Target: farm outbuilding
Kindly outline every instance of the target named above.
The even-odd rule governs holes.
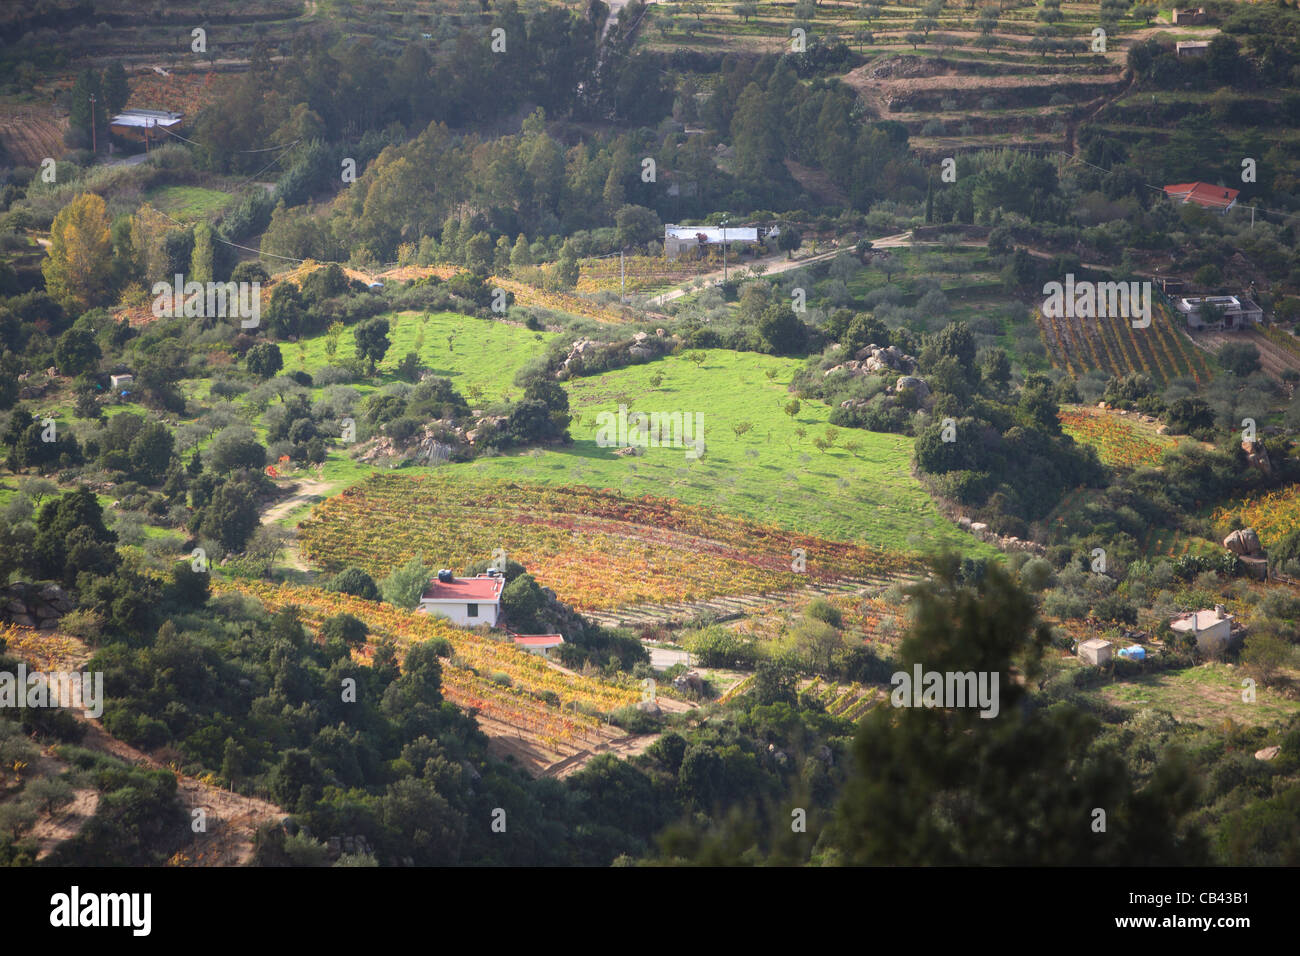
[[[665,228],[664,249],[666,257],[670,260],[675,260],[685,253],[694,254],[708,246],[725,244],[728,248],[738,245],[751,245],[760,242],[760,230],[756,227],[729,227],[683,226],[668,224]]]
[[[168,132],[174,132],[180,128],[184,118],[182,113],[166,110],[138,109],[127,109],[112,117],[109,124],[110,132],[120,137],[142,143],[155,142],[166,137]]]
[[[1178,41],[1175,45],[1175,50],[1177,58],[1187,58],[1204,56],[1208,53],[1209,41]]]
[[[1084,662],[1093,666],[1104,666],[1112,660],[1113,643],[1099,638],[1093,638],[1080,644],[1078,648],[1078,657]]]
[[[1249,328],[1262,322],[1264,317],[1262,308],[1245,296],[1226,295],[1222,296],[1195,296],[1181,297],[1175,300],[1175,308],[1186,317],[1188,328],[1193,330],[1206,329],[1240,329]],[[1208,304],[1219,314],[1213,321],[1206,321],[1202,311]]]
[[[1167,197],[1182,204],[1192,204],[1216,211],[1225,212],[1236,204],[1240,190],[1201,182],[1168,185],[1162,188]]]
[[[533,635],[511,634],[512,642],[518,647],[532,654],[546,658],[550,658],[550,652],[565,643],[561,634],[555,633],[551,634],[537,634]]]
[[[1214,609],[1207,609],[1184,613],[1171,620],[1170,627],[1176,632],[1195,637],[1198,651],[1208,654],[1220,653],[1228,647],[1233,638],[1232,629],[1233,615],[1227,613],[1224,605],[1216,605]]]

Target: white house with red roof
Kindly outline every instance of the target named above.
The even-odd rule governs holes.
[[[1222,186],[1217,186],[1201,182],[1166,185],[1163,190],[1168,198],[1183,204],[1192,203],[1211,210],[1225,212],[1236,204],[1238,190]]]
[[[430,582],[420,598],[419,609],[425,612],[440,615],[461,626],[496,625],[500,614],[500,600],[504,585],[504,578],[499,572],[479,575],[472,578],[456,578],[448,571],[439,571],[438,577]]]
[[[551,650],[565,643],[562,635],[557,633],[532,635],[522,635],[511,633],[513,643],[518,647],[530,653],[549,658]]]

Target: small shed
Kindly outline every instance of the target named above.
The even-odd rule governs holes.
[[[110,384],[112,389],[117,390],[124,388],[133,384],[134,378],[132,374],[127,373],[125,374],[112,375],[110,378]]]
[[[1078,648],[1078,655],[1081,660],[1093,666],[1104,666],[1112,660],[1113,645],[1111,642],[1098,638],[1094,638],[1080,644]]]
[[[185,114],[176,111],[151,109],[125,109],[120,113],[113,116],[109,122],[109,129],[114,135],[140,142],[145,142],[165,138],[167,134],[181,128]]]
[[[549,659],[551,650],[565,643],[563,637],[559,633],[548,634],[524,635],[511,633],[513,643],[518,647],[528,652]]]
[[[1235,616],[1228,614],[1224,605],[1215,605],[1214,609],[1200,610],[1179,615],[1170,622],[1171,630],[1194,638],[1200,653],[1212,654],[1219,653],[1228,648],[1232,640],[1232,626]]]

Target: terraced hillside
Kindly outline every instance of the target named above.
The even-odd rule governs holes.
[[[879,117],[907,125],[912,147],[933,158],[975,149],[1012,145],[1073,151],[1075,128],[1126,92],[1130,85],[1124,69],[1127,49],[1135,41],[1164,31],[1176,39],[1208,39],[1218,31],[1214,25],[1170,27],[1167,12],[1146,21],[1129,12],[1105,24],[1096,3],[1012,4],[789,2],[736,3],[719,0],[688,5],[660,4],[651,7],[639,37],[642,47],[659,52],[688,51],[699,54],[781,53],[792,50],[792,30],[803,29],[807,46],[847,48],[840,79],[858,91],[865,106]],[[1100,26],[1106,33],[1103,47],[1094,33]]]
[[[583,611],[598,611],[649,603],[683,605],[709,598],[799,589],[811,582],[880,582],[912,566],[905,555],[774,528],[670,499],[626,496],[616,491],[577,487],[550,487],[499,482],[377,475],[325,502],[300,528],[303,555],[328,570],[357,565],[378,577],[418,554],[428,566],[458,568],[490,558],[497,549],[528,567],[540,583],[555,590],[560,599]],[[802,551],[806,572],[792,570]]]

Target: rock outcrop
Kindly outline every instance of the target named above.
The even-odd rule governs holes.
[[[1245,528],[1234,531],[1223,540],[1223,546],[1238,556],[1259,556],[1265,553],[1256,533],[1253,528]]]
[[[62,615],[74,609],[75,603],[63,588],[55,584],[40,585],[17,582],[0,589],[0,622],[43,629],[53,629]]]
[[[1273,474],[1273,467],[1267,450],[1262,441],[1254,440],[1252,441],[1243,441],[1241,446],[1246,455],[1248,463],[1255,468],[1270,476]]]
[[[956,520],[957,526],[963,530],[967,530],[975,537],[980,540],[993,545],[1003,551],[1024,551],[1040,556],[1046,554],[1046,550],[1041,544],[1012,535],[1001,535],[994,531],[984,522],[972,521],[969,517],[959,516]]]
[[[1263,580],[1267,578],[1267,554],[1253,528],[1242,528],[1231,533],[1224,539],[1223,546],[1238,557],[1246,572],[1257,579]]]
[[[838,371],[843,371],[852,376],[857,377],[881,371],[912,372],[916,366],[916,359],[894,346],[882,347],[871,344],[857,351],[854,358],[834,366],[823,373],[825,378]]]

